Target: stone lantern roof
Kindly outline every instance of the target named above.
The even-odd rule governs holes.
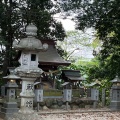
[[[115,83],[120,83],[120,77],[119,79],[118,75],[110,82]]]
[[[37,27],[35,25],[31,24],[29,24],[26,28],[26,33],[27,37],[22,39],[21,39],[19,43],[15,41],[13,41],[13,46],[15,49],[22,50],[29,50],[38,51],[45,50],[49,47],[48,46],[46,43],[42,44],[40,40],[35,37],[37,34]]]
[[[3,79],[9,80],[13,79],[11,80],[21,80],[21,78],[15,74],[15,72],[12,68],[10,69],[9,67],[10,74],[7,76],[3,77]]]

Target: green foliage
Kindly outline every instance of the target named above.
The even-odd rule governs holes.
[[[93,39],[91,46],[92,46],[94,50],[101,47],[102,45],[102,43],[99,38],[97,34],[95,37],[95,39]]]
[[[101,73],[99,77],[101,77],[103,74],[103,77],[107,77],[107,79],[109,79],[114,78],[117,73],[120,77],[120,62],[119,64],[120,58],[120,17],[120,1],[118,0],[92,0],[94,1],[86,0],[82,1],[76,0],[75,1],[73,0],[69,1],[70,0],[65,0],[64,4],[65,3],[66,4],[64,8],[66,8],[63,10],[72,10],[77,11],[77,15],[76,18],[77,24],[76,22],[77,29],[84,30],[85,28],[94,27],[95,30],[97,31],[98,39],[102,41],[102,44],[100,54],[97,56],[99,56],[100,64],[102,64],[99,72]],[[91,73],[96,70],[94,69],[95,70],[91,70]],[[69,8],[69,4],[71,3],[71,5]],[[95,68],[98,70],[98,67]],[[64,6],[63,3],[62,5]],[[93,46],[95,47],[94,44]],[[68,2],[68,5],[67,3]]]
[[[120,4],[118,0],[110,1],[112,0],[98,0],[100,1],[95,1],[91,4],[87,4],[87,11],[89,12],[84,12],[87,14],[85,15],[79,19],[79,24],[78,28],[85,27],[93,26],[98,31],[98,35],[100,39],[101,39],[103,43],[101,52],[100,57],[100,59],[103,63],[104,68],[103,68],[105,72],[102,73],[104,74],[108,75],[109,79],[114,77],[116,73],[120,75],[120,71],[119,73],[120,67],[119,63],[120,57],[120,48],[119,50],[120,42],[120,38],[119,33],[120,23],[119,18],[120,14],[120,10],[119,8]],[[82,23],[83,25],[85,21],[87,25],[81,26]],[[82,18],[82,22],[81,20]],[[83,20],[84,18],[84,22]]]

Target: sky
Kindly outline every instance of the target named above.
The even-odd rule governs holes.
[[[65,30],[66,31],[70,31],[75,30],[75,22],[71,21],[73,20],[67,19],[63,19],[59,20],[61,21]]]
[[[75,30],[75,22],[70,19],[71,18],[64,19],[60,14],[56,14],[55,16],[54,14],[54,18],[62,23],[65,30],[66,31],[70,31]]]

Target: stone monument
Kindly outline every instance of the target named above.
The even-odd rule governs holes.
[[[37,34],[37,27],[35,25],[31,24],[29,24],[26,28],[26,33],[27,37],[20,40],[21,41],[17,43],[15,40],[13,43],[13,47],[18,50],[21,50],[21,56],[19,60],[20,66],[15,69],[16,74],[20,76],[22,80],[22,90],[20,94],[21,99],[21,103],[19,112],[14,114],[12,118],[9,118],[9,120],[41,120],[40,116],[36,115],[38,114],[33,110],[33,99],[35,95],[34,94],[34,82],[38,76],[39,78],[42,73],[43,73],[42,69],[38,68],[38,53],[41,51],[47,50],[48,46],[46,43],[42,45],[41,41],[35,37]]]

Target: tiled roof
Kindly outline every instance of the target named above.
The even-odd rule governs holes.
[[[62,70],[62,76],[67,77],[67,79],[74,81],[74,80],[77,81],[81,81],[86,79],[82,77],[79,70]]]
[[[70,62],[65,61],[58,53],[55,47],[54,41],[53,40],[47,41],[45,40],[44,42],[42,41],[44,43],[48,43],[48,50],[43,52],[39,52],[39,63],[43,65],[43,64],[47,64],[46,65],[48,64],[55,65],[70,65]]]

